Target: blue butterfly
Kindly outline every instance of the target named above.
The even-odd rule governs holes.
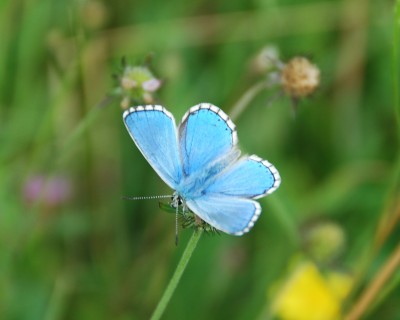
[[[127,110],[123,114],[123,120],[134,142],[152,167],[167,185],[176,191],[173,196],[173,206],[181,204],[213,227],[229,234],[240,236],[247,232],[251,229],[261,213],[261,205],[254,200],[270,194],[279,187],[281,180],[278,172],[273,165],[255,155],[239,158],[240,152],[236,146],[238,142],[237,133],[234,124],[222,110],[212,104],[202,103],[191,108],[184,116],[180,124],[177,128],[172,114],[163,107],[158,105],[141,106]]]

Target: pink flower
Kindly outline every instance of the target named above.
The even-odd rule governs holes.
[[[37,175],[28,179],[25,184],[23,188],[23,195],[27,203],[43,202],[45,204],[51,206],[55,206],[66,202],[70,198],[71,194],[71,185],[69,180],[64,177],[58,176],[47,178],[42,175]]]
[[[161,85],[161,81],[155,78],[153,78],[149,80],[144,82],[142,85],[142,87],[145,91],[152,92],[156,91]]]

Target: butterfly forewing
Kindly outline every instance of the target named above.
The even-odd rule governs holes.
[[[182,176],[182,167],[178,150],[177,131],[175,121],[171,113],[160,106],[148,106],[144,107],[131,108],[123,113],[124,122],[133,140],[137,146],[149,163],[157,173],[171,188],[175,189],[181,180]]]
[[[196,172],[200,171],[207,167],[208,165],[229,152],[237,144],[237,138],[235,126],[225,113],[214,105],[203,103],[191,108],[184,117],[179,127],[179,142],[183,165],[184,175],[189,176]]]

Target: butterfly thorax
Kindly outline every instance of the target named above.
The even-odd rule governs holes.
[[[204,196],[207,192],[208,187],[215,181],[222,172],[237,160],[240,155],[240,150],[234,149],[226,155],[212,162],[207,166],[200,170],[188,173],[184,173],[180,182],[176,188],[176,192],[178,196],[185,200],[195,199],[199,197]]]

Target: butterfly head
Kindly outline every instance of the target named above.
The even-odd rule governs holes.
[[[171,203],[170,203],[173,208],[177,208],[181,206],[185,207],[185,202],[182,196],[177,193],[179,192],[175,192],[171,197]]]

